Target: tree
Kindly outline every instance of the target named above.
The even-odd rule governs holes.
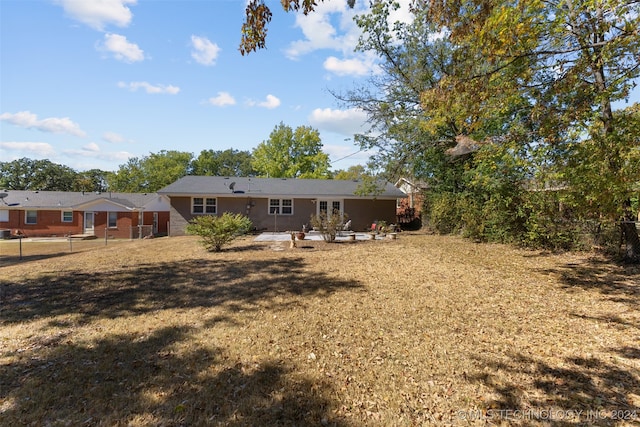
[[[48,160],[34,160],[27,158],[23,158],[9,162],[0,162],[0,187],[4,189],[43,191],[72,191],[74,182],[76,181],[77,172],[66,166],[53,163]]]
[[[248,151],[241,151],[232,149],[228,149],[223,151],[203,150],[197,158],[193,160],[191,166],[193,175],[216,176],[236,176],[243,177],[255,175],[255,171],[251,168],[251,153]]]
[[[329,156],[322,151],[322,145],[318,131],[308,126],[300,126],[295,130],[281,122],[271,133],[269,139],[259,144],[253,151],[251,164],[254,170],[263,176],[286,178],[329,178]]]
[[[234,214],[226,212],[220,216],[207,215],[195,217],[187,226],[186,230],[188,234],[196,235],[200,236],[201,242],[209,251],[220,252],[223,245],[226,245],[240,236],[249,232],[252,227],[252,223],[249,218],[240,214]]]
[[[353,165],[344,170],[338,170],[334,172],[334,179],[339,180],[359,180],[366,176],[370,175],[366,171],[365,167],[361,165]]]
[[[127,192],[155,192],[164,187],[189,174],[193,153],[181,152],[173,150],[168,151],[163,150],[158,153],[152,153],[148,156],[140,158],[131,158],[125,165],[121,165],[116,173],[110,176],[108,179],[109,188],[114,191]]]
[[[266,48],[267,24],[271,21],[272,13],[269,7],[265,4],[264,0],[250,0],[247,4],[245,12],[245,21],[242,26],[241,33],[241,43],[239,49],[242,55],[247,54],[258,49]],[[297,11],[301,10],[305,15],[315,10],[318,0],[281,0],[282,7],[286,11]],[[345,0],[349,7],[353,8],[355,4],[355,0]]]
[[[107,191],[108,188],[107,183],[113,172],[104,171],[99,169],[91,169],[83,172],[78,172],[73,185],[73,191],[103,192]]]
[[[530,116],[543,143],[568,156],[576,152],[570,148],[578,144],[590,145],[592,153],[600,153],[594,160],[610,173],[592,176],[596,179],[606,180],[609,196],[599,191],[605,182],[592,187],[595,191],[589,193],[598,202],[582,206],[585,211],[612,221],[622,217],[633,193],[632,188],[627,183],[633,181],[639,172],[625,168],[625,147],[633,145],[632,136],[620,131],[621,124],[615,117],[611,103],[625,98],[640,73],[640,2],[621,0],[604,1],[580,0],[533,1],[529,2],[472,0],[463,3],[453,0],[430,2],[424,0],[421,5],[429,9],[428,19],[440,29],[450,31],[449,39],[464,57],[481,60],[485,67],[483,73],[456,75],[424,96],[423,100],[455,99],[472,91],[484,95],[492,82],[499,82],[502,94],[524,94],[532,107]],[[637,230],[624,226],[621,230],[627,238],[626,257],[631,260],[640,261],[640,245],[633,243],[638,241]],[[497,106],[490,100],[485,108],[478,109],[480,118]],[[560,161],[560,168],[570,164],[571,156]],[[615,203],[605,203],[608,197]]]
[[[396,7],[394,1],[383,0],[373,3],[371,13],[356,18],[364,33],[358,48],[378,53],[385,73],[375,82],[377,91],[363,90],[351,93],[342,99],[368,112],[378,134],[357,136],[363,147],[379,146],[381,155],[373,160],[386,165],[387,171],[408,171],[430,182],[433,189],[449,198],[442,206],[454,206],[453,199],[463,203],[455,209],[462,222],[467,208],[475,214],[465,216],[483,221],[476,229],[485,232],[498,203],[503,212],[519,216],[518,203],[505,203],[509,192],[518,191],[525,199],[534,197],[522,191],[524,186],[537,185],[544,188],[567,177],[579,144],[599,144],[601,148],[593,159],[612,173],[593,177],[602,183],[592,188],[591,195],[604,201],[601,191],[605,185],[613,186],[612,203],[590,203],[580,206],[584,213],[611,221],[620,218],[631,194],[633,178],[639,172],[624,167],[624,147],[633,145],[629,132],[621,132],[611,110],[611,102],[624,98],[640,71],[639,2],[617,1],[533,1],[529,2],[470,0],[416,1],[412,10],[414,19],[412,23],[388,23],[389,11]],[[505,176],[494,175],[506,167],[508,172]],[[506,183],[507,176],[520,181]],[[625,233],[633,239],[634,229]],[[464,147],[459,141],[473,141]],[[635,251],[628,258],[638,258]]]

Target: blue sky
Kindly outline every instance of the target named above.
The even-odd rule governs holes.
[[[353,134],[362,131],[366,118],[362,111],[340,108],[329,90],[342,91],[364,83],[374,68],[373,58],[352,52],[359,35],[351,17],[357,10],[349,10],[344,0],[333,0],[319,6],[317,13],[306,16],[282,11],[279,1],[268,1],[274,14],[269,30],[266,49],[243,57],[238,50],[245,3],[240,0],[0,0],[0,160],[9,161],[24,157],[49,160],[80,170],[95,168],[114,171],[130,157],[139,157],[165,150],[188,151],[197,156],[204,149],[225,150],[230,148],[249,151],[268,138],[272,130],[281,122],[292,127],[307,125],[319,130],[325,151],[331,157],[333,169],[344,169],[353,164],[365,164],[368,155],[354,146]]]
[[[274,14],[268,33],[267,49],[242,57],[238,50],[245,0],[0,0],[0,162],[21,158],[46,159],[80,170],[95,168],[114,171],[130,157],[140,157],[163,150],[187,151],[197,156],[203,149],[252,151],[281,122],[294,128],[303,125],[318,129],[334,170],[365,163],[368,155],[353,144],[353,135],[365,129],[366,116],[359,110],[341,108],[329,91],[342,92],[362,85],[375,71],[374,57],[353,52],[359,34],[352,18],[367,2],[357,0],[355,10],[348,9],[345,0],[326,0],[309,16],[281,11],[280,0],[266,0]],[[636,90],[629,102],[640,100],[640,89]],[[393,19],[405,19],[402,9]]]

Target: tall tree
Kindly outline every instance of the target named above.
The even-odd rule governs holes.
[[[192,175],[220,176],[235,176],[243,177],[255,175],[255,172],[251,166],[251,153],[248,151],[243,151],[232,149],[228,149],[223,151],[205,150],[201,151],[198,157],[192,161]]]
[[[56,164],[48,160],[35,160],[27,158],[23,158],[9,162],[0,162],[0,188],[18,190],[63,191],[72,191],[77,174],[75,170],[63,165]]]
[[[358,48],[379,54],[383,71],[371,87],[349,93],[341,100],[366,110],[376,132],[356,137],[364,147],[378,147],[381,154],[373,159],[391,172],[408,172],[428,181],[438,191],[450,192],[458,200],[472,200],[482,212],[493,215],[497,203],[504,208],[514,209],[518,206],[512,193],[523,190],[523,179],[529,185],[547,178],[566,181],[578,152],[574,147],[600,144],[601,149],[586,150],[611,173],[593,176],[602,183],[593,186],[589,193],[594,200],[582,207],[587,216],[615,220],[623,216],[639,172],[626,161],[626,147],[634,147],[633,133],[622,130],[612,111],[611,103],[626,96],[640,70],[639,44],[640,10],[638,1],[496,1],[418,0],[413,2],[413,22],[389,22],[390,12],[398,5],[391,0],[373,2],[370,13],[356,18],[364,33]],[[624,225],[628,238],[627,255],[631,260],[639,257],[634,228]],[[447,208],[453,206],[450,199],[443,199]],[[605,197],[602,189],[611,188]]]
[[[591,193],[594,199],[603,201],[584,206],[585,210],[594,209],[592,215],[617,220],[624,216],[633,191],[628,184],[640,171],[623,168],[625,148],[633,144],[632,136],[620,131],[612,106],[613,102],[625,98],[640,73],[640,1],[606,0],[499,1],[471,0],[463,3],[455,0],[433,2],[421,0],[422,6],[429,10],[429,21],[450,32],[449,39],[465,57],[481,59],[486,68],[482,73],[454,76],[445,87],[441,85],[422,99],[436,100],[436,96],[451,99],[469,92],[470,88],[479,93],[487,93],[488,83],[494,81],[501,85],[503,93],[524,93],[534,107],[531,116],[546,144],[554,147],[570,144],[593,144],[593,152],[602,153],[598,159],[611,174],[599,175],[605,182],[592,188],[608,186],[610,196],[598,192]],[[627,239],[626,257],[631,260],[640,261],[640,245],[636,229],[622,223],[622,230]],[[485,116],[487,109],[479,109],[479,117]],[[604,203],[609,196],[615,203]]]
[[[107,181],[108,183],[108,178],[113,172],[104,171],[99,169],[91,169],[86,171],[80,172],[77,175],[73,185],[73,190],[76,191],[103,192],[108,190]]]
[[[322,151],[322,144],[318,131],[308,126],[299,126],[295,130],[281,122],[271,133],[269,139],[259,144],[252,153],[252,167],[261,175],[270,177],[305,178],[326,178],[330,177],[329,168],[329,156]]]
[[[337,180],[358,180],[370,175],[366,170],[365,166],[359,165],[353,165],[344,170],[338,170],[334,172],[333,178]]]
[[[176,150],[163,150],[158,153],[152,153],[148,156],[140,158],[131,158],[125,165],[121,165],[116,173],[112,175],[108,178],[109,189],[114,191],[129,192],[154,192],[170,184],[180,178],[190,173],[191,161],[193,157],[193,153],[174,151]]]

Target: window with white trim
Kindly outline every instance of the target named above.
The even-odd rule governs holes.
[[[192,200],[192,214],[216,214],[217,210],[217,202],[216,198],[211,198],[194,197]]]
[[[111,212],[111,211],[107,213],[108,217],[108,223],[107,227],[110,228],[116,228],[117,226],[117,212]]]
[[[25,224],[36,224],[37,222],[37,211],[33,210],[28,210],[26,211],[25,212]]]
[[[293,215],[293,199],[269,199],[269,214],[272,215],[276,214],[279,215]]]
[[[62,222],[69,223],[69,222],[73,222],[73,212],[71,211],[62,211]]]
[[[0,222],[8,222],[9,220],[9,210],[5,209],[1,210],[0,211]]]

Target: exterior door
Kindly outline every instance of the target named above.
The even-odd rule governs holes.
[[[84,234],[94,234],[94,212],[85,212],[84,215]]]
[[[336,200],[320,199],[317,204],[318,208],[317,214],[325,213],[329,216],[333,215],[334,213],[338,213],[341,217],[343,214],[343,205],[342,200]]]

